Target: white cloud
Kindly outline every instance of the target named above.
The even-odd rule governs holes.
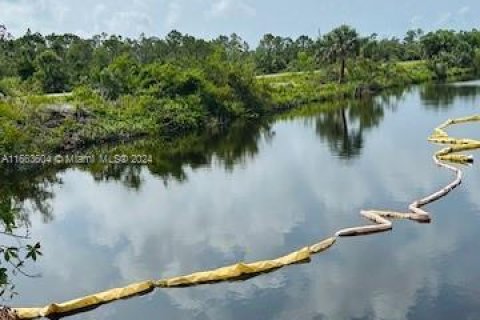
[[[56,0],[20,0],[16,1],[0,0],[0,21],[6,24],[15,36],[23,34],[27,28],[44,33],[58,33],[73,32],[88,36],[103,32],[120,34],[128,36],[138,36],[140,32],[152,33],[160,30],[152,22],[160,9],[155,0],[138,0],[130,2],[109,0],[99,3],[93,0],[85,0],[81,2],[67,2]]]
[[[457,10],[453,10],[450,12],[445,12],[439,16],[435,24],[435,27],[440,28],[444,27],[453,28],[467,28],[467,21],[470,14],[471,10],[470,6],[464,6]]]
[[[167,29],[173,29],[177,27],[180,20],[182,10],[182,6],[179,0],[172,0],[168,5],[166,17],[165,25]]]
[[[208,16],[216,17],[239,16],[237,15],[256,16],[256,11],[254,7],[243,1],[239,0],[240,1],[232,0],[214,0],[211,5],[210,8],[207,12]]]
[[[151,18],[148,14],[138,11],[123,11],[121,12],[117,12],[112,15],[110,19],[106,21],[105,25],[107,30],[110,30],[111,33],[127,34],[131,34],[136,37],[146,30],[153,30],[153,24]]]
[[[199,37],[214,38],[221,34],[229,34],[235,32],[251,43],[255,43],[267,32],[291,36],[305,34],[316,36],[319,29],[326,31],[342,23],[352,24],[363,34],[379,33],[383,35],[403,35],[407,28],[419,26],[427,30],[442,27],[470,29],[477,26],[477,22],[471,13],[480,10],[480,2],[464,1],[463,6],[448,0],[426,0],[415,4],[415,9],[413,13],[409,2],[398,3],[393,0],[372,0],[367,4],[351,0],[341,0],[309,1],[299,6],[292,2],[268,0],[264,1],[244,0],[106,0],[102,1],[90,0],[75,1],[71,0],[0,0],[0,22],[5,23],[14,36],[22,35],[27,28],[44,33],[60,33],[71,32],[86,36],[91,36],[102,32],[120,34],[135,38],[141,31],[148,35],[164,36],[173,28]],[[100,6],[105,7],[100,13],[95,9]],[[384,14],[378,15],[380,9]]]

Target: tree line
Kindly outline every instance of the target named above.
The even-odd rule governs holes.
[[[170,32],[164,39],[141,35],[137,40],[103,33],[86,40],[73,34],[56,34],[44,35],[28,30],[24,35],[17,38],[12,37],[5,26],[0,25],[0,78],[15,77],[45,92],[57,92],[68,91],[79,85],[88,84],[112,97],[129,92],[132,86],[137,86],[131,74],[143,72],[142,66],[154,64],[168,64],[183,69],[195,68],[204,70],[205,62],[214,58],[219,62],[231,65],[240,65],[255,74],[270,74],[291,71],[310,71],[334,66],[335,70],[333,77],[340,82],[345,81],[345,72],[348,60],[363,59],[377,63],[385,63],[399,61],[427,60],[432,69],[441,77],[446,74],[446,69],[454,67],[473,67],[480,68],[480,31],[475,29],[470,31],[439,30],[434,32],[425,33],[420,29],[408,31],[404,37],[380,38],[375,34],[363,37],[352,27],[343,25],[316,39],[303,35],[295,39],[267,34],[261,39],[257,47],[253,49],[239,35],[223,36],[208,41],[175,31]]]

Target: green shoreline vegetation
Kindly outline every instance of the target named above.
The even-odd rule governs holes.
[[[404,38],[379,39],[374,35],[362,37],[350,26],[342,26],[314,40],[304,35],[295,40],[266,34],[254,50],[236,34],[207,41],[173,31],[163,39],[142,36],[136,40],[103,34],[86,40],[71,34],[45,36],[30,31],[18,38],[12,37],[5,26],[0,24],[0,154],[21,154],[67,152],[103,142],[119,141],[148,136],[170,138],[211,128],[225,127],[237,119],[255,119],[306,104],[370,96],[384,89],[431,81],[441,81],[474,77],[480,69],[480,31],[459,32],[442,30],[425,34],[420,30],[409,31]]]

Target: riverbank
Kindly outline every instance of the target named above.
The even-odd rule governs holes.
[[[232,110],[229,114],[215,115],[205,112],[204,101],[217,105],[206,98],[204,93],[200,92],[186,99],[164,100],[145,95],[124,95],[115,100],[107,100],[95,92],[86,88],[78,88],[68,95],[38,96],[30,95],[0,99],[0,128],[3,133],[0,139],[0,152],[7,155],[26,154],[68,153],[97,144],[123,142],[144,137],[153,137],[167,139],[211,128],[228,126],[234,119],[256,119],[264,116],[278,113],[311,103],[331,102],[345,99],[362,98],[376,94],[388,88],[435,81],[435,75],[423,61],[376,67],[373,75],[365,77],[366,70],[351,70],[351,81],[341,84],[330,81],[327,72],[322,71],[273,75],[257,78],[250,88],[262,93],[249,95],[248,91],[242,93],[249,98],[231,98],[228,104]],[[473,73],[468,69],[450,69],[447,79],[452,81],[471,77]],[[247,112],[235,110],[236,100],[240,101],[251,100],[258,105]],[[220,101],[221,95],[215,98]]]
[[[439,81],[438,76],[428,65],[426,61],[411,61],[385,65],[369,65],[360,63],[351,70],[351,79],[345,83],[338,83],[330,79],[327,71],[287,73],[275,75],[262,76],[257,79],[260,83],[268,85],[272,93],[272,102],[275,110],[286,110],[307,104],[337,101],[343,99],[367,98],[379,93],[383,90],[417,84]],[[442,81],[447,82],[466,80],[472,79],[475,74],[474,69],[464,68],[450,68]]]

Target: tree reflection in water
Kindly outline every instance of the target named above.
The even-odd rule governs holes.
[[[68,168],[64,166],[46,166],[39,168],[0,167],[0,235],[4,237],[0,243],[0,296],[10,297],[16,293],[12,277],[16,275],[33,276],[24,270],[30,261],[36,261],[41,252],[39,243],[31,243],[29,231],[31,214],[40,213],[45,224],[54,220],[50,201],[53,197],[52,187],[62,183],[59,174]],[[186,167],[197,168],[210,165],[217,158],[227,170],[232,170],[236,164],[242,163],[258,154],[258,142],[262,137],[267,140],[273,138],[269,125],[264,123],[234,123],[229,130],[219,130],[201,135],[192,135],[172,141],[157,140],[141,141],[132,144],[112,146],[104,148],[93,149],[89,152],[106,154],[145,154],[152,155],[153,163],[148,165],[148,170],[154,175],[161,177],[166,183],[171,179],[182,181],[187,180]],[[98,162],[89,165],[77,165],[76,168],[90,173],[96,181],[119,181],[127,187],[136,190],[140,189],[142,182],[141,174],[143,167],[135,164],[102,164]]]
[[[29,218],[31,213],[36,212],[41,213],[44,222],[50,222],[53,218],[52,211],[48,201],[52,198],[51,186],[62,182],[57,177],[56,170],[44,170],[40,175],[37,169],[33,170],[8,167],[4,167],[0,172],[0,235],[2,239],[0,243],[0,298],[11,298],[16,294],[15,287],[12,277],[19,275],[31,277],[36,275],[29,273],[26,269],[30,263],[36,261],[41,254],[41,243],[32,243],[29,232],[30,223]]]
[[[160,139],[139,141],[131,144],[104,147],[88,151],[94,154],[127,154],[148,155],[152,157],[152,163],[146,165],[150,173],[161,178],[166,183],[171,180],[186,181],[187,177],[186,168],[196,169],[209,166],[216,160],[227,170],[231,171],[236,165],[241,164],[254,157],[259,151],[258,145],[261,139],[269,141],[274,137],[268,121],[254,123],[236,122],[227,130],[217,130],[202,134],[194,134],[170,141]],[[77,168],[90,172],[97,181],[120,181],[127,187],[138,190],[142,184],[142,167],[135,164],[111,164],[97,162],[89,166],[82,165]]]
[[[453,84],[427,84],[420,87],[420,97],[426,109],[435,111],[438,110],[447,110],[454,106],[454,101],[457,99],[470,99],[474,101],[480,93],[480,86],[477,84],[462,83],[458,85]]]
[[[317,115],[315,123],[316,132],[322,140],[326,141],[332,153],[337,156],[343,159],[352,159],[359,156],[364,145],[364,133],[370,129],[378,126],[384,116],[384,105],[376,99],[368,99],[368,100],[345,102],[346,106],[326,111]]]
[[[59,175],[69,167],[65,166],[49,166],[25,168],[2,166],[0,170],[0,235],[4,237],[0,243],[0,297],[11,298],[16,294],[13,279],[15,275],[32,276],[26,270],[30,262],[36,261],[41,254],[40,243],[30,243],[30,216],[35,213],[40,213],[45,224],[54,219],[50,202],[54,195],[52,190],[53,186],[63,183]],[[268,121],[255,123],[235,123],[227,130],[219,130],[199,135],[191,135],[173,141],[157,140],[139,141],[135,143],[97,148],[87,151],[92,154],[151,154],[153,162],[146,167],[154,175],[162,178],[166,184],[170,180],[184,181],[188,178],[185,169],[189,167],[194,169],[211,165],[216,159],[228,170],[232,170],[238,164],[244,163],[255,156],[259,150],[258,145],[261,138],[270,141],[273,136]],[[142,185],[142,171],[144,166],[136,164],[106,164],[96,162],[88,165],[78,165],[70,167],[89,172],[96,181],[118,181],[130,189],[139,190]]]

